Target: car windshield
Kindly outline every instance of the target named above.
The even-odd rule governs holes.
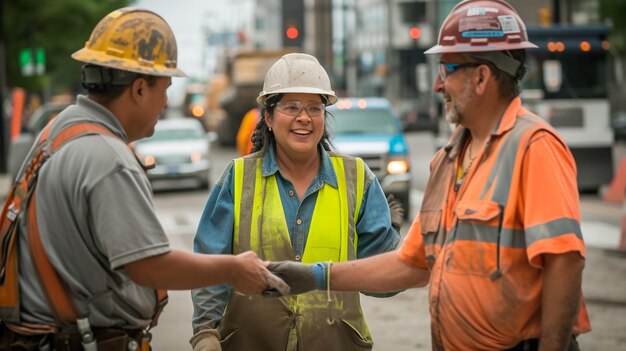
[[[336,135],[341,134],[368,134],[372,133],[383,134],[396,134],[399,132],[394,122],[394,117],[391,111],[383,109],[358,109],[340,110],[339,109],[330,111],[335,118],[330,118],[328,122],[331,132]]]
[[[181,140],[186,140],[201,139],[205,137],[203,131],[196,129],[188,128],[186,129],[156,129],[152,137],[142,140],[142,142],[172,141]]]

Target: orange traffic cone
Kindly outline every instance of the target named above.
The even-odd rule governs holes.
[[[611,182],[604,193],[603,196],[604,201],[614,203],[623,203],[625,199],[626,189],[626,157],[623,157],[620,162],[619,166]]]

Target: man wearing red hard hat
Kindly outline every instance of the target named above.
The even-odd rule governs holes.
[[[346,263],[326,264],[320,275],[320,265],[301,265],[290,262],[272,263],[269,268],[291,285],[291,294],[327,286],[332,290],[393,291],[430,284],[430,306],[433,350],[578,350],[577,336],[591,329],[581,289],[581,278],[585,260],[585,248],[581,232],[575,162],[571,153],[560,136],[545,121],[521,106],[519,82],[525,74],[525,49],[537,47],[528,40],[525,25],[515,10],[507,2],[496,0],[468,0],[460,3],[452,10],[442,25],[437,44],[425,53],[438,55],[438,76],[432,88],[444,98],[447,121],[459,125],[446,146],[439,150],[431,162],[431,173],[420,210],[399,250],[365,259]]]

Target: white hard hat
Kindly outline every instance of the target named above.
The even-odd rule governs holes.
[[[338,99],[331,87],[329,77],[327,73],[315,57],[307,54],[299,53],[291,53],[283,56],[271,66],[266,75],[264,82],[263,88],[256,100],[260,104],[264,104],[267,98],[277,94],[286,93],[307,93],[325,95],[328,106],[336,103]]]

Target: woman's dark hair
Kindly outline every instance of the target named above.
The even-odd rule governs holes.
[[[267,151],[270,144],[275,142],[274,135],[265,122],[264,116],[266,112],[270,115],[270,118],[274,118],[274,112],[276,105],[282,98],[285,94],[277,94],[267,99],[262,107],[260,113],[261,117],[254,130],[251,139],[253,144],[251,152],[253,153],[259,151],[264,155]],[[326,110],[325,112],[324,132],[320,142],[325,150],[330,151],[332,144],[329,136],[328,127],[326,121],[329,115],[332,116]],[[321,101],[325,101],[324,96]]]

